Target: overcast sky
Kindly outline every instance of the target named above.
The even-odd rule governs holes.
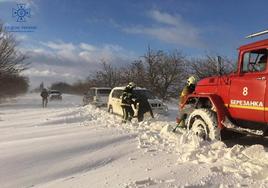
[[[237,55],[236,49],[243,44],[251,42],[257,39],[244,39],[245,36],[251,33],[263,30],[268,28],[268,16],[266,12],[268,1],[262,0],[223,0],[124,0],[90,0],[86,1],[80,0],[38,0],[34,1],[26,0],[0,0],[0,19],[8,26],[35,26],[36,28],[32,33],[20,32],[14,33],[20,42],[20,49],[28,54],[31,68],[23,74],[29,76],[33,86],[38,86],[43,80],[48,87],[51,82],[60,81],[72,82],[76,80],[85,78],[100,68],[100,61],[104,60],[115,65],[125,64],[141,57],[149,44],[153,49],[169,51],[176,49],[182,50],[187,57],[199,57],[211,53],[225,55],[235,59]],[[17,17],[12,14],[12,9],[18,10],[17,4],[25,4],[25,9],[30,9],[31,17],[25,16],[25,22],[17,22]]]

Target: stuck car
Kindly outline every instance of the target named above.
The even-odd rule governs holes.
[[[153,112],[156,113],[160,114],[167,115],[168,111],[168,107],[149,90],[145,88],[135,88],[133,91],[134,96],[143,95],[145,95],[148,99],[148,101],[151,107]],[[121,106],[121,98],[123,91],[125,87],[117,87],[113,88],[109,96],[107,107],[108,107],[108,112],[120,115],[121,115],[122,117],[123,113]]]

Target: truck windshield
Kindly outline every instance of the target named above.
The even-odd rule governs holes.
[[[247,52],[243,55],[243,59],[242,70],[244,72],[260,72],[265,70],[266,69],[267,59],[267,49],[259,49],[261,50],[256,50],[248,52]]]

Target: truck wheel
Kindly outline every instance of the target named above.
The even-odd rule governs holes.
[[[218,129],[217,124],[217,120],[215,112],[205,109],[195,109],[189,116],[189,117],[187,121],[187,126],[188,130],[191,129],[195,134],[199,136],[205,140],[211,141],[214,140],[219,140],[221,139],[219,127]]]
[[[113,114],[113,109],[111,105],[110,105],[108,109],[108,112],[111,114]]]

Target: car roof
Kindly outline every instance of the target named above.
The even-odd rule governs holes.
[[[106,90],[110,89],[111,91],[111,88],[109,87],[92,87],[89,89],[108,89]]]
[[[113,90],[116,90],[114,89],[119,90],[123,90],[127,87],[125,86],[121,86],[119,87],[114,87]],[[135,88],[133,89],[135,90],[150,90],[146,88],[137,87]]]

